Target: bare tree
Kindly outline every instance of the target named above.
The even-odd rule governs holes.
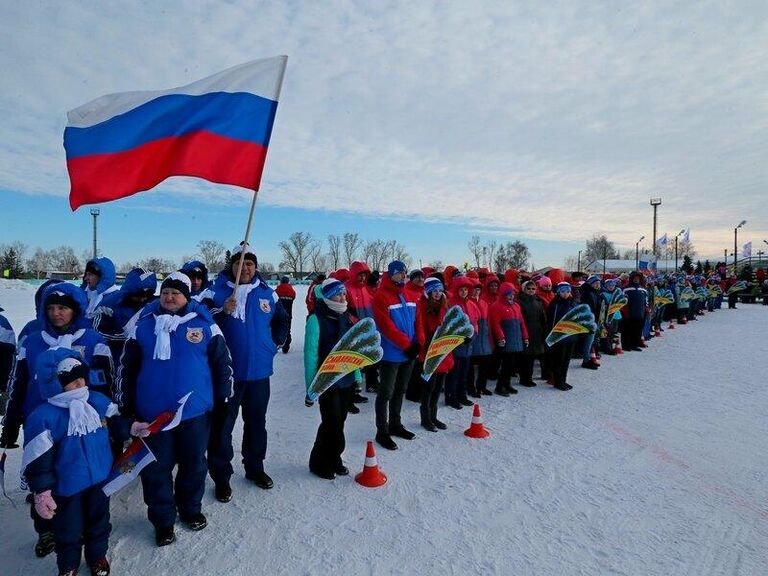
[[[43,273],[49,270],[52,262],[52,256],[50,252],[38,247],[32,256],[27,261],[27,269],[35,273],[36,277],[39,279]]]
[[[428,266],[433,268],[437,271],[439,271],[443,270],[444,266],[444,264],[442,260],[436,259],[438,260],[434,260],[428,264]]]
[[[525,243],[517,240],[508,245],[507,251],[510,267],[519,269],[523,269],[528,266],[530,258],[530,251]]]
[[[490,240],[485,244],[484,249],[485,258],[486,258],[485,264],[492,267],[494,261],[495,255],[498,245],[495,240]]]
[[[279,246],[282,253],[283,260],[280,264],[280,269],[287,269],[293,271],[297,277],[302,277],[309,254],[309,250],[313,240],[311,234],[307,232],[294,232],[287,240],[279,242]]]
[[[600,235],[594,234],[591,239],[586,240],[586,249],[582,257],[584,264],[597,260],[610,259],[618,258],[619,254],[615,247],[614,243],[608,239],[606,235]]]
[[[330,266],[333,270],[337,270],[340,266],[342,247],[342,237],[338,235],[333,235],[329,234],[327,237],[329,246],[328,255]],[[347,265],[351,265],[350,261]]]
[[[380,263],[381,255],[384,250],[384,246],[382,240],[375,240],[371,241],[367,241],[362,248],[362,257],[365,262],[369,264],[373,270],[380,270],[381,268]]]
[[[172,261],[156,257],[149,257],[142,260],[138,265],[145,270],[161,274],[166,274],[174,271],[175,267]]]
[[[467,246],[475,262],[475,267],[480,268],[481,264],[481,260],[483,253],[483,248],[481,244],[480,236],[476,235],[473,235],[467,244]]]
[[[322,243],[321,241],[314,241],[309,248],[309,258],[313,271],[325,271],[328,266],[326,254],[323,254]],[[335,271],[338,268],[334,268]]]
[[[410,268],[412,262],[410,257],[404,245],[403,245],[396,241],[391,241],[393,242],[392,251],[393,260],[399,260],[403,262]]]
[[[265,261],[259,261],[259,272],[265,276],[269,276],[275,273],[275,268],[273,264],[269,262]]]
[[[218,272],[222,270],[226,264],[224,257],[226,249],[224,245],[220,242],[215,240],[202,240],[198,242],[197,247],[201,255],[203,261],[211,272]]]
[[[358,251],[360,250],[363,244],[357,233],[344,233],[343,238],[344,255],[345,255],[347,268],[354,261]]]

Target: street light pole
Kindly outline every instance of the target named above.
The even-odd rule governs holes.
[[[675,237],[675,272],[679,271],[678,270],[678,240],[679,236],[685,232],[685,229],[682,229]]]
[[[582,250],[579,250],[578,252],[577,265],[577,271],[580,271],[580,267],[581,257]],[[766,243],[768,243],[767,241]]]
[[[734,229],[734,270],[733,272],[735,277],[737,270],[737,255],[738,251],[737,244],[737,237],[738,229],[742,227],[742,226],[746,224],[746,220],[742,220]]]
[[[90,213],[93,217],[93,254],[92,258],[95,259],[98,257],[97,244],[97,219],[101,211],[97,208],[91,208]]]
[[[640,238],[636,243],[636,265],[635,270],[639,269],[639,244],[643,239],[644,241],[644,235],[640,237]]]
[[[650,203],[653,207],[653,254],[656,255],[657,253],[657,248],[656,244],[657,236],[657,210],[658,206],[662,204],[662,199],[659,197],[655,198],[651,198]]]

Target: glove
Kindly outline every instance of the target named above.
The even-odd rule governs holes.
[[[405,355],[409,358],[413,359],[418,356],[421,349],[419,342],[413,341],[410,345],[405,351]]]
[[[12,449],[20,447],[16,442],[17,442],[19,431],[19,427],[9,424],[4,426],[1,434],[0,435],[0,448],[7,449]]]
[[[149,428],[150,424],[145,422],[137,422],[132,422],[130,429],[130,435],[135,437],[142,438],[146,437],[150,435]]]
[[[47,490],[47,491],[34,495],[34,505],[36,511],[41,518],[48,520],[54,517],[57,506],[51,494],[51,490]]]
[[[311,407],[314,405],[314,401],[311,400],[308,395],[305,395],[304,403],[306,407]]]
[[[504,339],[502,339],[498,341],[498,347],[500,348],[504,348],[506,344],[506,340]]]

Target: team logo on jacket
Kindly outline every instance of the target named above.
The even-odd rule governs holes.
[[[271,311],[270,301],[267,299],[259,299],[260,307],[263,312],[268,313]]]
[[[186,337],[189,342],[195,344],[202,342],[203,338],[203,328],[187,328]]]

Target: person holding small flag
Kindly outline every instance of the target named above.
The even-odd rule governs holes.
[[[143,311],[127,341],[118,374],[116,399],[122,416],[131,419],[130,434],[142,438],[156,460],[141,471],[142,486],[149,519],[155,529],[156,545],[164,546],[175,542],[174,523],[178,514],[183,524],[194,531],[206,528],[207,520],[201,509],[207,467],[205,453],[209,438],[211,415],[226,413],[232,390],[231,357],[221,332],[205,306],[190,299],[191,283],[187,276],[175,271],[165,278],[161,286],[160,299],[148,305]],[[182,410],[178,426],[148,436],[150,424],[162,414],[174,410]],[[180,409],[179,402],[187,394],[188,398]],[[178,465],[174,485],[173,470]]]
[[[106,421],[117,413],[117,408],[106,396],[88,389],[90,369],[77,352],[63,348],[54,348],[41,353],[37,362],[34,384],[45,402],[34,409],[25,421],[25,440],[22,471],[34,495],[34,509],[40,517],[52,523],[59,576],[77,576],[83,550],[92,576],[109,576],[110,568],[106,555],[111,531],[109,501],[102,488],[113,463]]]

